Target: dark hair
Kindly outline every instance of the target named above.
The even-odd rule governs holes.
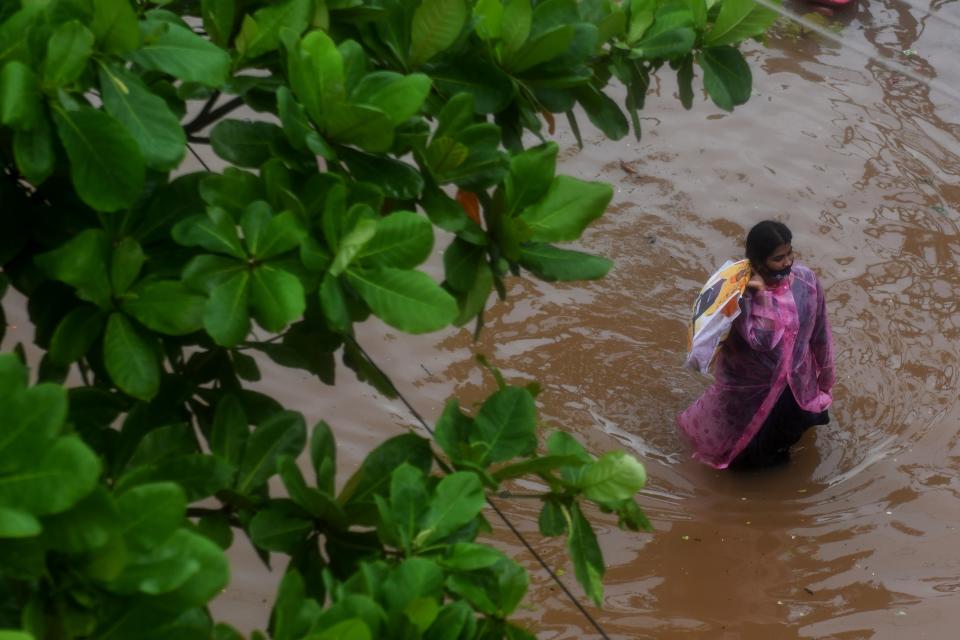
[[[763,265],[768,257],[773,254],[776,249],[782,245],[792,243],[792,233],[786,225],[780,222],[771,220],[765,220],[752,227],[746,236],[745,249],[746,257],[755,265]]]

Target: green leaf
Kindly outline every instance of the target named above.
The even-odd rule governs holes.
[[[274,142],[282,136],[282,131],[276,124],[260,121],[244,121],[233,119],[226,119],[218,122],[211,131],[211,145],[216,154],[226,161],[242,167],[258,167],[272,157]]]
[[[61,365],[68,365],[84,356],[103,331],[105,320],[103,312],[98,308],[88,305],[83,305],[74,309],[66,315],[57,327],[51,339],[49,355],[54,362]]]
[[[336,446],[333,434],[328,424],[321,420],[314,426],[310,441],[310,458],[314,470],[317,489],[333,496],[336,473]]]
[[[364,218],[359,220],[355,227],[348,232],[340,241],[337,252],[328,272],[333,276],[339,276],[351,264],[366,244],[373,238],[376,233],[378,221]]]
[[[402,610],[407,619],[421,632],[426,631],[433,623],[437,617],[441,608],[437,598],[420,597],[412,600]]]
[[[221,549],[214,543],[202,535],[180,528],[159,547],[134,557],[112,587],[121,592],[137,591],[152,595],[164,594],[164,599],[170,606],[187,607],[204,605],[225,586],[229,578],[229,567]]]
[[[447,475],[440,481],[435,490],[435,494],[430,500],[429,508],[421,523],[424,544],[442,539],[475,519],[487,504],[482,485],[477,475],[471,472],[463,471]]]
[[[308,519],[297,516],[284,509],[267,507],[258,511],[249,524],[249,530],[251,541],[257,546],[265,550],[289,553],[301,543],[313,528],[312,522]]]
[[[93,50],[94,36],[83,24],[76,20],[71,20],[60,25],[53,33],[47,43],[46,55],[43,66],[44,84],[49,87],[57,88],[69,85],[77,79],[85,68]]]
[[[288,30],[297,36],[307,28],[313,8],[313,0],[285,0],[265,7],[255,12],[252,19],[248,16],[244,19],[243,25],[235,43],[237,50],[244,59],[252,59],[279,48],[281,30]]]
[[[475,282],[469,291],[458,294],[457,298],[459,310],[459,314],[454,323],[458,326],[462,326],[484,312],[487,302],[494,287],[494,280],[493,273],[489,265],[485,263],[480,265]]]
[[[218,207],[210,207],[205,215],[194,215],[179,222],[172,228],[172,237],[178,243],[185,246],[199,246],[209,251],[228,255],[246,261],[247,255],[242,246],[237,232],[235,220],[226,212]]]
[[[737,49],[729,46],[720,46],[705,49],[700,53],[697,60],[703,71],[704,86],[716,105],[723,110],[732,111],[735,106],[745,103],[749,99],[752,87],[752,75],[749,67],[742,55]]]
[[[251,250],[251,255],[261,260],[267,260],[293,250],[307,237],[307,232],[299,218],[293,212],[285,211],[272,217],[263,230],[256,250]]]
[[[8,126],[17,130],[27,130],[32,129],[42,108],[40,99],[41,95],[38,80],[35,73],[26,65],[18,61],[10,61],[0,71],[0,124]]]
[[[254,256],[259,248],[260,238],[273,215],[270,204],[260,199],[249,204],[244,210],[240,219],[240,225],[243,231],[243,239],[248,255]]]
[[[43,528],[39,520],[27,512],[4,507],[0,507],[0,539],[11,538],[26,538],[33,537],[40,534]],[[24,637],[32,639],[28,634],[22,634]],[[4,639],[0,634],[0,640]]]
[[[352,521],[372,522],[376,509],[374,505],[374,496],[385,496],[388,492],[392,471],[403,464],[408,463],[419,469],[425,474],[429,472],[433,460],[429,442],[421,437],[408,433],[388,439],[367,455],[360,467],[347,482],[339,495],[338,500],[347,509]]]
[[[102,548],[115,538],[119,523],[119,515],[113,500],[107,490],[102,486],[98,486],[82,500],[66,511],[43,519],[44,534],[43,538],[44,546],[50,550],[72,554],[79,554]]]
[[[352,618],[350,619],[341,621],[311,637],[311,640],[371,640],[372,638],[369,628],[361,618]]]
[[[459,292],[468,292],[473,286],[477,279],[478,271],[485,265],[486,249],[457,238],[446,249],[443,257],[445,278],[450,287]]]
[[[306,440],[306,428],[302,414],[289,411],[283,411],[272,416],[255,428],[247,443],[239,470],[236,487],[240,493],[249,493],[257,489],[266,482],[268,478],[276,473],[278,458],[284,455],[296,456],[303,450]]]
[[[210,38],[217,46],[227,47],[232,34],[237,6],[235,0],[201,0],[201,13],[204,27]]]
[[[504,7],[500,0],[479,0],[474,7],[474,15],[476,19],[475,30],[477,34],[482,40],[487,41],[495,40],[500,38],[502,33]]]
[[[261,378],[261,374],[256,361],[253,357],[237,350],[233,350],[231,354],[234,370],[240,379],[252,382],[258,382]]]
[[[502,22],[502,37],[505,53],[511,55],[520,49],[529,37],[531,28],[533,11],[529,0],[505,0]]]
[[[433,248],[433,226],[426,218],[409,211],[396,211],[378,221],[375,234],[361,249],[355,258],[364,264],[405,269],[414,268],[426,260]]]
[[[420,524],[421,515],[427,510],[429,497],[424,474],[421,470],[407,463],[403,463],[391,473],[390,496],[389,506],[391,518],[399,532],[401,544],[408,551],[421,529]]]
[[[469,435],[473,425],[473,421],[462,413],[457,400],[451,399],[447,403],[441,416],[435,426],[435,439],[452,462],[460,462],[466,455],[469,444]]]
[[[197,449],[197,444],[192,428],[186,423],[180,422],[154,428],[145,434],[138,433],[139,428],[149,428],[132,425],[124,427],[125,431],[133,434],[132,438],[140,437],[134,450],[126,461],[126,467],[130,468],[162,462],[181,455],[194,453]]]
[[[408,59],[411,66],[417,67],[451,46],[457,39],[468,17],[469,9],[464,0],[424,0],[414,12],[412,25],[410,51]]]
[[[347,333],[352,323],[350,313],[344,293],[339,280],[327,272],[322,280],[319,292],[322,310],[329,326],[333,330],[340,333]]]
[[[282,456],[278,461],[278,471],[284,486],[290,498],[294,503],[315,520],[321,520],[326,527],[331,527],[341,530],[346,530],[349,525],[346,514],[341,507],[334,499],[331,493],[323,492],[316,488],[308,487],[296,461],[291,456]],[[302,513],[296,512],[297,517],[304,517]]]
[[[463,638],[475,638],[476,621],[473,610],[467,602],[462,600],[453,600],[441,609],[433,624],[423,636],[424,640],[459,640]]]
[[[199,191],[204,201],[211,206],[223,208],[228,211],[238,213],[243,211],[249,203],[265,197],[262,181],[258,176],[250,172],[234,167],[226,167],[222,175],[208,174],[200,181]]]
[[[161,544],[183,524],[186,512],[186,496],[183,490],[178,484],[171,482],[138,485],[117,497],[116,503],[122,524],[121,530],[125,538],[134,548],[149,549]]]
[[[39,14],[44,10],[43,5],[35,4],[24,5],[21,9],[17,10],[17,4],[6,3],[3,7],[3,14],[6,18],[0,22],[0,60],[0,64],[14,58],[29,59],[32,55],[29,38]]]
[[[603,598],[603,591],[602,578],[604,571],[604,564],[602,554],[590,524],[583,515],[578,504],[574,503],[569,509],[570,528],[568,538],[568,550],[574,565],[575,573],[577,580],[591,599],[597,606],[601,605]]]
[[[11,353],[0,353],[0,389],[4,389],[5,392],[11,394],[20,392],[26,390],[29,380],[28,370],[17,354]]]
[[[507,60],[507,66],[515,73],[521,73],[531,68],[555,58],[568,50],[574,37],[574,27],[570,24],[557,26],[529,40],[514,54]]]
[[[348,270],[347,276],[350,283],[377,316],[390,325],[405,332],[417,334],[435,331],[451,323],[457,315],[456,301],[427,275],[422,272],[383,267],[369,270]]]
[[[0,472],[29,467],[42,456],[62,427],[67,415],[67,398],[65,390],[57,384],[41,384],[8,396],[0,396],[0,411],[4,417],[4,427],[0,435]]]
[[[455,95],[461,93],[470,94],[474,100],[474,108],[477,113],[484,114],[498,113],[506,109],[516,94],[516,87],[512,79],[496,65],[475,56],[439,63],[432,69],[430,74],[438,91],[446,95]],[[524,3],[528,0],[517,0]]]
[[[557,144],[551,141],[524,151],[511,157],[509,173],[504,182],[508,216],[520,211],[542,199],[546,194],[554,178],[558,148]]]
[[[282,126],[284,134],[293,147],[299,150],[307,149],[307,137],[312,134],[316,135],[310,124],[303,106],[297,101],[292,92],[287,86],[281,86],[277,91],[277,101],[278,113]]]
[[[137,278],[146,259],[143,249],[137,241],[130,237],[126,237],[117,244],[113,250],[110,275],[113,292],[118,296],[124,294]]]
[[[696,33],[694,29],[695,17],[690,7],[682,3],[668,3],[660,6],[656,9],[655,20],[652,26],[644,33],[643,38],[632,44],[632,57],[650,60],[675,58],[690,51],[696,40]],[[644,11],[650,10],[646,7]]]
[[[406,75],[385,71],[377,71],[365,75],[351,93],[350,98],[352,103],[373,107],[387,114],[394,126],[398,126],[418,113],[431,89],[431,78],[421,73]],[[464,0],[454,0],[448,4],[462,3]]]
[[[513,613],[527,591],[529,580],[529,576],[526,570],[517,563],[509,559],[505,559],[493,567],[497,584],[499,612],[502,617],[506,617]]]
[[[521,265],[543,280],[550,281],[566,281],[599,279],[605,276],[614,265],[609,259],[582,252],[561,249],[545,244],[531,244],[521,248],[519,261]]]
[[[420,194],[424,185],[423,175],[416,169],[405,162],[391,158],[363,153],[346,148],[341,151],[341,156],[355,179],[375,184],[389,197],[399,200],[416,199]]]
[[[77,296],[93,303],[105,309],[110,307],[112,290],[108,273],[108,265],[110,258],[110,243],[105,233],[98,229],[87,229],[79,233],[58,248],[35,257],[36,264],[50,277],[70,285],[76,289]]]
[[[550,455],[565,456],[573,456],[580,460],[582,464],[590,463],[593,459],[580,443],[569,434],[561,431],[555,431],[547,438],[547,450]],[[565,481],[573,485],[577,485],[580,476],[582,472],[582,465],[567,467],[561,469],[561,473]]]
[[[77,436],[65,436],[56,440],[43,455],[27,468],[19,471],[0,475],[0,507],[37,515],[55,514],[65,511],[93,490],[96,485],[100,470],[100,459]]]
[[[235,259],[207,254],[198,256],[189,261],[184,268],[182,274],[182,280],[186,286],[192,290],[210,294],[216,286],[226,281],[232,276],[247,273],[246,264]]]
[[[487,399],[474,419],[475,429],[470,433],[472,443],[483,442],[488,448],[484,457],[485,462],[502,462],[512,458],[531,454],[536,446],[536,411],[533,397],[525,388],[507,387],[496,392]]]
[[[753,0],[724,0],[721,4],[720,11],[712,27],[704,39],[705,46],[711,47],[734,44],[744,40],[762,35],[778,18],[778,13],[767,7],[761,7]]]
[[[447,553],[438,561],[446,568],[461,571],[472,571],[489,567],[505,559],[505,554],[498,549],[482,544],[461,542],[448,546]]]
[[[14,131],[13,142],[14,153],[17,168],[23,176],[35,186],[40,186],[53,172],[55,161],[55,153],[51,128],[46,116],[40,111],[33,129],[29,131],[20,130]]]
[[[383,589],[389,610],[402,610],[418,598],[425,598],[438,599],[442,597],[444,572],[436,563],[429,559],[420,557],[412,557],[404,560],[390,572],[383,585]]]
[[[248,420],[242,405],[235,395],[227,394],[219,402],[215,410],[211,435],[209,442],[211,451],[235,466],[240,466],[249,436]]]
[[[629,132],[629,126],[626,118],[615,102],[607,95],[592,85],[585,85],[576,90],[577,99],[586,112],[590,121],[608,137],[613,140],[619,140]]]
[[[128,0],[93,0],[93,16],[92,29],[99,47],[104,53],[121,54],[129,52],[137,48],[140,43],[140,35],[136,16]]]
[[[196,294],[180,281],[166,280],[160,280],[149,282],[136,286],[124,300],[121,308],[148,328],[166,335],[186,335],[202,329],[205,299],[202,295]]]
[[[309,32],[295,47],[288,47],[288,71],[291,87],[315,122],[322,127],[326,126],[327,109],[337,109],[345,99],[346,94],[343,59],[333,40],[322,29]]]
[[[229,549],[232,545],[234,537],[231,524],[228,517],[223,514],[215,514],[202,517],[196,522],[198,532],[199,532],[225,550]]]
[[[654,13],[657,4],[656,0],[630,0],[630,14],[627,37],[627,42],[631,44],[642,38],[649,27],[653,24],[654,18]]]
[[[186,82],[193,82],[212,87],[220,87],[227,79],[230,68],[230,58],[226,51],[182,26],[154,20],[142,24],[143,45],[129,56],[137,64],[148,70],[164,72]]]
[[[585,466],[580,477],[579,486],[587,498],[596,502],[611,504],[630,499],[643,487],[646,481],[646,475],[643,465],[633,457],[622,451],[611,451]]]
[[[596,182],[588,182],[565,176],[557,176],[553,181],[544,199],[524,210],[519,216],[533,231],[532,240],[538,242],[572,241],[578,239],[587,225],[604,213],[612,197],[612,188],[608,184]]]
[[[102,211],[114,211],[128,207],[139,197],[145,181],[145,165],[138,143],[117,120],[105,112],[88,107],[83,107],[69,112],[59,107],[55,112],[55,119],[59,136],[69,157],[72,181],[81,199],[92,208]]]
[[[540,533],[546,537],[552,537],[563,535],[567,530],[567,521],[563,511],[563,506],[555,500],[545,500],[538,518],[538,525]]]
[[[188,503],[201,500],[229,487],[235,477],[235,468],[224,460],[216,456],[197,453],[192,453],[168,458],[154,464],[136,467],[122,476],[115,487],[116,491],[124,491],[139,485],[156,482],[175,482],[180,485],[186,494]]]
[[[104,361],[111,378],[118,387],[129,395],[142,400],[151,400],[159,390],[161,369],[157,349],[152,340],[132,324],[122,313],[112,313],[108,319],[106,332],[104,338]]]
[[[482,228],[468,216],[462,206],[439,189],[428,189],[423,196],[423,206],[428,217],[433,224],[441,229],[457,234],[461,238],[473,244],[484,246],[488,243],[486,234]]]
[[[548,455],[550,456],[537,457],[502,467],[493,473],[493,478],[499,482],[509,479],[520,477],[531,474],[544,474],[560,468],[572,466],[579,466],[584,463],[576,456],[564,455]]]
[[[326,132],[332,140],[345,144],[350,144],[372,153],[382,153],[388,151],[394,142],[394,127],[393,122],[389,115],[380,109],[362,105],[344,104],[326,114],[327,125]]]
[[[692,85],[693,75],[693,55],[686,55],[681,61],[677,73],[678,88],[679,98],[684,108],[688,110],[692,108],[694,96]]]
[[[249,295],[253,315],[263,328],[271,332],[279,332],[290,323],[302,316],[306,307],[305,292],[299,279],[293,274],[265,263],[253,269],[250,276]]]
[[[102,66],[100,70],[101,96],[105,109],[121,123],[137,142],[146,165],[157,170],[174,170],[182,161],[186,151],[186,137],[178,119],[173,113],[165,100],[152,93],[138,76],[119,66]]]

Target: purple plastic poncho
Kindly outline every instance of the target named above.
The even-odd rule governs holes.
[[[822,412],[830,406],[834,381],[833,348],[822,288],[815,274],[807,267],[795,261],[790,276],[775,289],[762,291],[749,289],[741,300],[742,312],[735,322],[717,357],[714,382],[694,403],[678,416],[678,426],[694,447],[694,458],[719,469],[726,468],[756,435],[788,384],[800,408],[809,412]]]

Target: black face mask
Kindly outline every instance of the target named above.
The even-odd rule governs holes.
[[[792,269],[792,265],[778,271],[768,270],[768,274],[769,278],[773,280],[780,281],[784,280],[786,277],[790,275]]]

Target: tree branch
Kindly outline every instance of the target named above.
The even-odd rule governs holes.
[[[210,98],[201,111],[193,120],[184,126],[184,130],[188,135],[199,131],[203,129],[241,106],[245,104],[244,99],[240,96],[235,97],[216,108],[212,108],[212,104],[220,95],[216,94]]]

